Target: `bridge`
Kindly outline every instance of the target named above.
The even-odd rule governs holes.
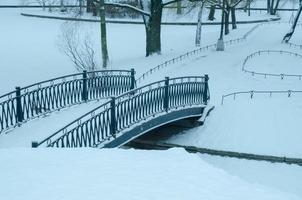
[[[85,71],[81,73],[69,75],[37,83],[23,88],[17,87],[15,90],[0,97],[0,133],[13,128],[29,121],[34,118],[56,110],[82,103],[103,98],[111,98],[107,102],[99,106],[68,124],[48,137],[41,141],[32,141],[32,148],[43,147],[64,147],[68,148],[83,147],[112,148],[121,146],[151,130],[169,123],[184,119],[196,119],[204,115],[206,107],[210,98],[208,82],[209,78],[207,75],[203,76],[194,76],[171,78],[167,77],[163,80],[159,81],[136,88],[135,71],[133,70],[106,70],[90,72]]]
[[[32,119],[53,111],[62,109],[69,106],[103,98],[107,98],[111,96],[120,94],[134,88],[135,86],[135,73],[134,69],[129,70],[104,70],[88,72],[78,73],[64,76],[36,83],[22,88],[17,86],[15,90],[1,96],[0,97],[0,133],[25,123]]]

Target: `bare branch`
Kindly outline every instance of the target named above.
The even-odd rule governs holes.
[[[70,58],[70,59],[74,64],[77,70],[80,71],[86,70],[91,71],[96,70],[97,66],[95,59],[95,51],[93,47],[93,44],[90,37],[86,34],[85,40],[81,39],[80,35],[78,32],[77,26],[65,23],[62,27],[61,30],[60,41],[59,45],[60,49],[64,54]]]
[[[151,16],[151,14],[150,13],[136,7],[128,4],[119,3],[115,3],[105,2],[104,5],[107,6],[114,6],[118,7],[127,8],[139,13],[146,16]],[[94,1],[94,2],[99,4],[99,1],[95,0]]]

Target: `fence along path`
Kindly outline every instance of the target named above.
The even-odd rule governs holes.
[[[150,75],[169,65],[174,64],[183,60],[190,57],[202,52],[209,50],[216,49],[217,47],[217,43],[209,45],[190,51],[189,51],[181,55],[164,62],[150,69],[137,78],[137,82],[140,83],[146,78]],[[255,25],[241,37],[225,41],[224,40],[224,45],[227,46],[228,46],[240,43],[241,42],[246,41],[247,37],[251,34],[259,27],[266,24],[275,23],[280,23],[278,22],[274,22],[280,20],[280,18],[273,18],[267,22]]]
[[[135,73],[134,68],[130,70],[106,70],[78,73],[60,77],[33,84],[22,88],[18,87],[13,91],[0,96],[0,133],[4,131],[19,125],[31,119],[45,114],[52,111],[57,110],[73,105],[89,101],[121,94],[135,87]]]
[[[181,77],[169,79],[168,77],[164,80],[158,81],[132,90],[113,98],[109,101],[77,119],[40,142],[33,142],[31,147],[118,147],[132,138],[123,138],[132,128],[151,119],[162,116],[174,111],[180,111],[188,109],[184,117],[190,117],[189,109],[194,107],[198,108],[198,116],[202,115],[203,109],[207,103],[210,97],[208,85],[208,75],[203,76],[199,76]],[[174,115],[174,120],[177,120],[177,115]],[[158,123],[168,123],[165,120]],[[115,144],[110,144],[113,140]]]

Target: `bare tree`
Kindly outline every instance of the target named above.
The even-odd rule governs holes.
[[[299,19],[300,15],[302,11],[302,3],[300,3],[300,5],[294,20],[294,22],[291,27],[288,33],[284,36],[283,41],[283,42],[288,43],[291,38],[294,32]]]
[[[104,2],[105,7],[106,6],[113,6],[131,9],[132,10],[142,15],[144,21],[146,33],[146,56],[148,56],[154,54],[160,54],[161,50],[161,29],[162,11],[165,6],[179,2],[180,0],[170,0],[166,1],[160,0],[139,0],[140,6],[141,7],[136,7],[128,4],[118,3],[108,2]],[[100,0],[94,0],[95,3],[100,3]]]
[[[195,43],[196,46],[200,46],[201,42],[201,37],[202,21],[202,15],[204,7],[205,2],[203,1],[200,6],[199,9],[198,16],[198,20],[196,32]]]
[[[69,57],[72,62],[73,62],[75,66],[78,71],[84,71],[82,70],[92,71],[96,70],[98,67],[95,57],[96,57],[96,52],[92,42],[91,37],[87,34],[83,35],[79,32],[79,28],[78,24],[72,23],[64,23],[61,28],[61,34],[59,37],[59,47],[62,52]]]

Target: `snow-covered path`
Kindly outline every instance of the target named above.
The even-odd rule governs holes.
[[[99,101],[94,101],[73,106],[62,109],[59,111],[55,111],[44,116],[39,117],[32,120],[23,124],[19,127],[14,128],[4,133],[0,134],[0,148],[20,148],[31,147],[31,141],[41,141],[57,131],[62,128],[66,125],[95,108],[108,100],[103,99]]]

